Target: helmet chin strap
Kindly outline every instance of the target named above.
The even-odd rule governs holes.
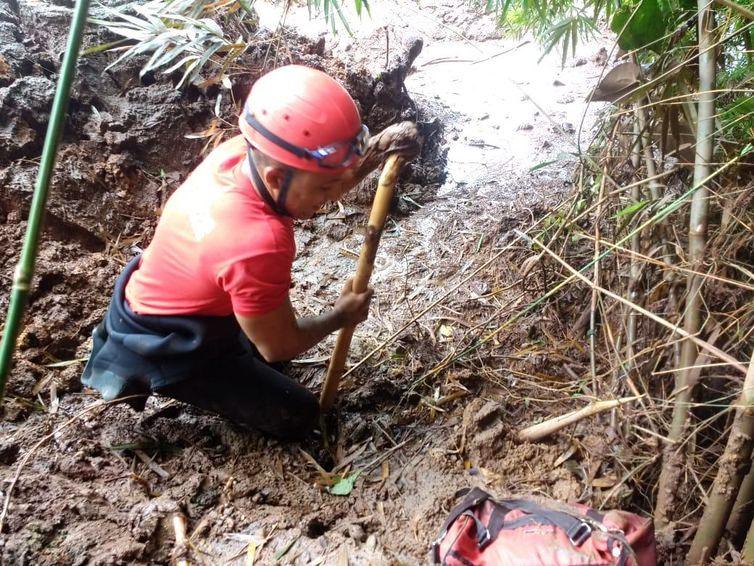
[[[254,186],[257,191],[263,199],[277,214],[290,217],[290,213],[286,210],[285,206],[293,175],[292,169],[286,169],[284,178],[280,188],[277,200],[274,200],[267,186],[259,173],[253,157],[252,148],[250,144],[247,150],[247,155],[249,162],[249,167]]]

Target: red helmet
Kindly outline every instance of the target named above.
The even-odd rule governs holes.
[[[239,122],[241,131],[250,145],[277,161],[296,169],[320,172],[342,172],[355,164],[358,156],[362,155],[368,140],[368,131],[361,121],[356,104],[347,91],[335,80],[323,72],[303,66],[289,65],[274,70],[259,78],[254,84],[246,100]]]

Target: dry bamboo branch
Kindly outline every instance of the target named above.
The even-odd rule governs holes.
[[[173,556],[176,566],[189,566],[189,563],[187,559],[188,551],[188,541],[186,535],[186,521],[184,516],[180,513],[175,513],[172,517],[172,524],[175,534],[175,546],[173,552]]]
[[[560,416],[554,417],[543,422],[529,427],[518,432],[517,439],[522,442],[535,442],[544,438],[568,426],[586,418],[636,400],[640,399],[639,395],[620,399],[599,401],[593,402],[582,408]]]
[[[754,354],[753,354],[738,403],[735,417],[724,453],[719,461],[719,468],[687,559],[687,564],[703,564],[713,557],[716,550],[750,462],[752,454],[752,441],[754,437]]]
[[[709,352],[716,357],[726,362],[743,374],[747,374],[747,367],[731,356],[708,342],[688,333],[687,331],[674,325],[666,320],[633,303],[627,299],[601,287],[596,287],[600,292],[634,309],[677,334],[691,341],[698,346]],[[541,242],[535,238],[530,238],[534,243],[539,246],[563,266],[575,277],[591,286],[594,284],[591,281],[556,254]],[[686,367],[694,367],[693,363]]]
[[[729,8],[735,11],[740,15],[750,20],[754,20],[754,11],[751,10],[731,0],[714,0],[718,4]]]

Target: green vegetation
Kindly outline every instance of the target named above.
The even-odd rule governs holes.
[[[104,8],[109,17],[105,19],[89,18],[89,22],[102,26],[121,38],[86,50],[83,55],[105,51],[122,52],[108,67],[109,69],[136,57],[149,55],[140,72],[141,77],[150,72],[169,74],[180,70],[183,74],[175,87],[180,89],[190,84],[206,86],[220,81],[232,63],[256,41],[252,38],[258,26],[252,0],[218,0],[211,2],[200,0],[151,0],[143,4],[134,3],[120,9]],[[348,33],[352,34],[341,0],[307,0],[310,16],[321,13],[335,34],[338,30],[338,21]],[[363,12],[370,13],[370,6],[367,0],[354,0],[354,9],[359,18]],[[232,37],[228,37],[228,30],[232,30]]]
[[[695,520],[701,507],[704,513],[689,550],[688,563],[706,563],[714,557],[729,518],[728,538],[743,541],[752,518],[731,517],[732,508],[752,507],[744,489],[736,502],[740,486],[754,481],[747,473],[752,455],[750,418],[754,339],[750,330],[754,325],[752,233],[754,181],[751,174],[754,125],[754,75],[751,1],[633,0],[615,3],[598,0],[577,7],[568,2],[529,0],[489,0],[487,8],[497,10],[503,29],[513,34],[532,33],[548,52],[558,46],[564,62],[603,22],[616,34],[616,45],[592,100],[611,101],[596,139],[586,151],[580,151],[580,164],[575,176],[577,189],[569,208],[561,207],[532,242],[531,260],[541,263],[552,285],[553,272],[560,282],[554,289],[570,295],[577,306],[572,314],[560,312],[560,318],[581,317],[584,303],[590,305],[588,336],[591,376],[585,376],[581,388],[592,398],[618,398],[626,394],[641,395],[641,411],[625,421],[621,431],[633,454],[619,472],[633,487],[632,493],[654,503],[656,526],[672,537],[678,535],[679,521]],[[605,505],[628,505],[630,501],[610,501],[612,490]],[[543,303],[540,296],[522,311]],[[743,548],[754,548],[753,536]]]

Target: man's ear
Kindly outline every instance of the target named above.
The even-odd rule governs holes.
[[[279,191],[284,181],[286,174],[285,170],[279,167],[268,165],[263,167],[261,174],[264,181],[267,187],[270,191]]]

